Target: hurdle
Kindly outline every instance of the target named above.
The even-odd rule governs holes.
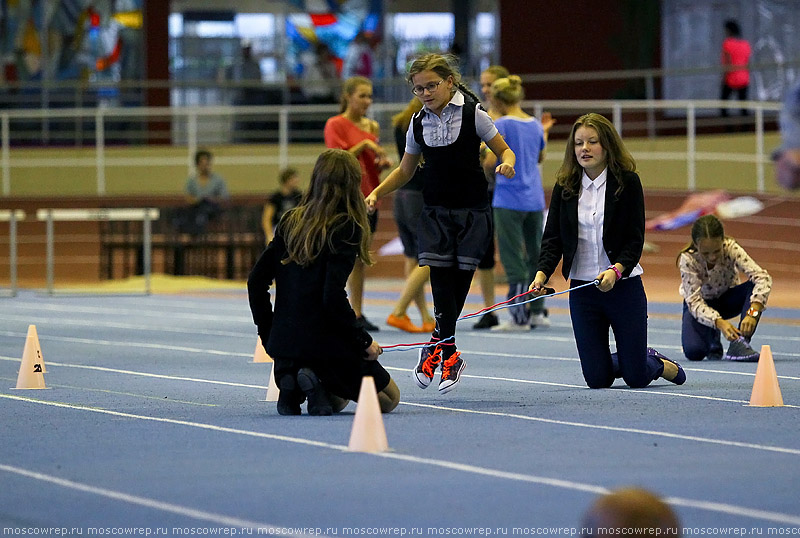
[[[48,295],[56,295],[54,270],[55,262],[55,246],[54,223],[58,221],[141,221],[143,225],[143,267],[144,287],[143,294],[151,295],[152,251],[152,221],[159,219],[160,211],[156,208],[106,208],[84,209],[58,209],[48,208],[37,210],[37,220],[46,222],[46,291]],[[69,293],[76,294],[75,290],[70,290],[62,293]]]
[[[0,289],[0,297],[15,297],[18,292],[18,279],[17,270],[18,264],[17,241],[17,225],[18,221],[25,220],[26,216],[24,210],[0,210],[0,222],[8,222],[9,230],[9,289]]]

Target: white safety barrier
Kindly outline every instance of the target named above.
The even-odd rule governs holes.
[[[151,294],[152,250],[152,221],[159,218],[160,213],[157,208],[101,208],[97,209],[39,209],[36,214],[37,220],[46,222],[46,271],[47,293],[51,295],[55,294],[54,281],[54,221],[141,221],[143,225],[143,258],[144,294]]]
[[[20,210],[0,210],[0,222],[8,222],[9,232],[9,290],[0,290],[0,296],[7,297],[12,297],[16,296],[18,291],[17,272],[18,261],[17,244],[17,223],[25,219],[26,215],[24,211]]]
[[[270,152],[236,152],[235,148],[214,160],[219,165],[288,166],[289,162],[313,165],[317,156],[292,149],[291,138],[292,125],[301,119],[310,117],[326,119],[337,112],[336,105],[261,105],[257,106],[125,107],[74,109],[12,110],[0,112],[0,195],[12,195],[12,170],[95,166],[96,195],[106,195],[106,171],[111,168],[186,165],[188,174],[193,173],[195,152],[202,144],[230,145],[233,141],[224,135],[222,129],[212,128],[242,114],[272,122],[277,125],[277,155]],[[669,161],[686,162],[685,183],[687,191],[697,191],[697,164],[708,162],[739,162],[752,169],[755,182],[747,188],[759,193],[765,192],[771,149],[766,146],[764,138],[769,124],[772,131],[783,103],[766,101],[678,100],[647,99],[643,100],[525,100],[520,105],[540,117],[543,110],[570,118],[592,111],[607,115],[621,134],[644,128],[647,138],[653,140],[666,136],[663,131],[682,130],[683,145],[669,151],[641,151],[636,153],[636,161]],[[17,151],[12,157],[12,121],[50,122],[54,119],[77,122],[94,121],[94,150],[78,156],[38,157]],[[106,145],[106,124],[128,121],[162,121],[173,126],[170,132],[172,145],[185,147],[186,154],[158,156],[110,153]],[[748,117],[724,119],[745,122],[748,129],[743,138],[753,144],[748,151],[701,151],[697,145],[704,117],[714,121],[714,115],[722,108],[748,110]],[[375,103],[370,108],[371,114],[387,129],[392,115],[405,107],[406,101],[392,103]],[[557,132],[567,134],[571,120],[565,124],[557,124],[551,132],[551,141]],[[130,139],[133,143],[149,145],[145,139]],[[720,120],[712,126],[720,129],[727,125]],[[262,143],[272,145],[272,139],[263,138]]]

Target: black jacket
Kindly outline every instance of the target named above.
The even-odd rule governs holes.
[[[605,215],[603,227],[603,246],[612,264],[621,263],[625,268],[622,276],[628,276],[641,257],[644,242],[645,220],[643,192],[639,176],[633,172],[624,172],[625,186],[620,195],[616,194],[620,181],[608,170],[605,198]],[[563,256],[562,275],[568,280],[577,248],[578,238],[578,195],[563,198],[563,188],[557,184],[553,189],[537,270],[544,272],[549,278],[555,270]]]
[[[316,260],[306,268],[294,263],[282,264],[281,260],[288,256],[282,230],[279,226],[275,236],[252,269],[247,284],[251,311],[261,339],[270,355],[275,358],[312,358],[318,360],[321,356],[334,358],[361,357],[372,342],[372,337],[357,325],[355,315],[348,300],[345,287],[349,275],[353,269],[359,246],[360,232],[354,223],[344,226],[333,237],[333,251],[326,246]],[[276,285],[274,312],[270,300],[269,288],[274,280]]]

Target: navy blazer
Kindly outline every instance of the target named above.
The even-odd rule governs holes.
[[[339,229],[331,239],[333,250],[327,244],[317,259],[305,268],[295,263],[281,263],[288,256],[282,228],[279,224],[275,236],[252,269],[247,283],[250,306],[254,321],[266,350],[272,357],[281,359],[322,358],[340,359],[355,356],[361,358],[372,342],[372,337],[357,323],[355,314],[350,305],[345,288],[348,277],[352,271],[358,250],[361,234],[354,222]],[[276,284],[274,311],[271,303],[269,289],[274,280]]]
[[[604,248],[611,263],[621,263],[624,267],[623,276],[628,276],[640,259],[644,243],[645,219],[643,190],[639,176],[634,172],[624,172],[624,189],[618,195],[619,180],[608,170],[605,198],[605,213],[602,238]],[[563,187],[556,184],[552,193],[547,220],[543,234],[541,251],[537,269],[550,277],[557,267],[563,257],[562,273],[565,279],[568,279],[577,249],[578,237],[578,194],[567,198],[563,197]]]

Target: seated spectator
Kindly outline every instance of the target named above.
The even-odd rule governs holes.
[[[302,193],[299,188],[299,176],[296,169],[289,167],[280,172],[279,179],[279,189],[271,194],[264,208],[262,216],[262,224],[267,244],[271,241],[274,236],[274,231],[283,214],[300,204]]]
[[[212,160],[212,153],[207,150],[198,150],[195,155],[196,173],[188,178],[185,187],[185,193],[189,208],[185,215],[181,218],[178,227],[180,231],[190,233],[203,233],[208,223],[221,213],[224,202],[230,198],[225,181],[221,176],[213,172],[211,168]]]

